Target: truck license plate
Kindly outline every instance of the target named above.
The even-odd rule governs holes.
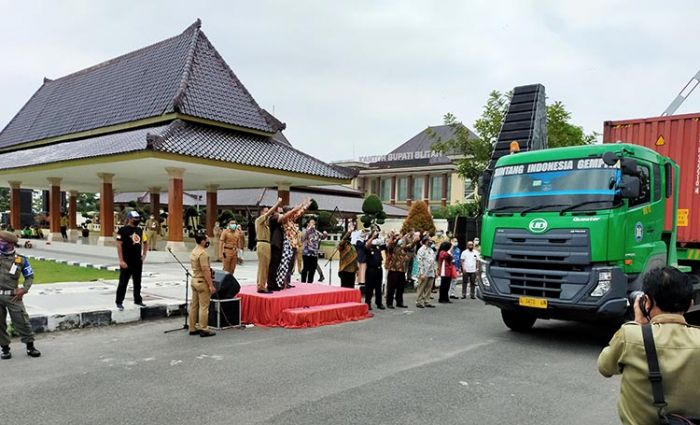
[[[519,305],[525,307],[533,308],[546,309],[548,305],[547,299],[539,298],[523,297],[519,297]]]

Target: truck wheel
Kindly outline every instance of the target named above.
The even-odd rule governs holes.
[[[533,326],[537,318],[534,316],[525,312],[514,310],[501,310],[502,319],[505,325],[510,329],[517,332],[526,332],[530,330]]]

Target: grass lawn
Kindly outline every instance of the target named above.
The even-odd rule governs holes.
[[[118,279],[119,273],[105,270],[101,270],[61,264],[52,261],[34,260],[29,259],[30,263],[34,272],[34,283],[40,284],[64,282],[80,282],[95,281],[99,279],[111,280]]]

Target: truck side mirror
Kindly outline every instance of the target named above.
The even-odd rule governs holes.
[[[621,192],[621,197],[629,199],[634,199],[639,197],[641,192],[641,183],[639,178],[634,176],[626,175],[622,175]]]
[[[609,166],[613,166],[617,163],[619,159],[616,153],[609,151],[603,154],[602,158],[604,163]]]
[[[631,158],[621,158],[621,170],[623,174],[632,176],[636,176],[639,174],[637,164],[635,160]]]

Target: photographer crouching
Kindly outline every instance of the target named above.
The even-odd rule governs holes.
[[[42,354],[34,346],[34,336],[29,319],[22,301],[24,296],[29,290],[33,282],[33,272],[26,257],[15,254],[15,247],[18,240],[17,236],[10,232],[0,231],[0,346],[1,350],[0,358],[6,360],[11,358],[10,345],[10,338],[7,332],[6,316],[9,312],[14,327],[20,335],[22,342],[26,344],[27,354],[31,357],[38,357]],[[19,275],[24,277],[23,286],[19,287]]]
[[[641,294],[635,294],[633,301],[635,320],[624,324],[615,334],[607,347],[603,349],[598,360],[598,371],[606,377],[622,373],[620,396],[618,410],[622,423],[636,425],[692,422],[673,422],[680,419],[677,415],[688,417],[700,417],[700,328],[688,325],[683,315],[693,305],[693,287],[687,275],[672,267],[654,269],[645,276]],[[655,363],[660,369],[660,373],[648,373],[655,370]]]

